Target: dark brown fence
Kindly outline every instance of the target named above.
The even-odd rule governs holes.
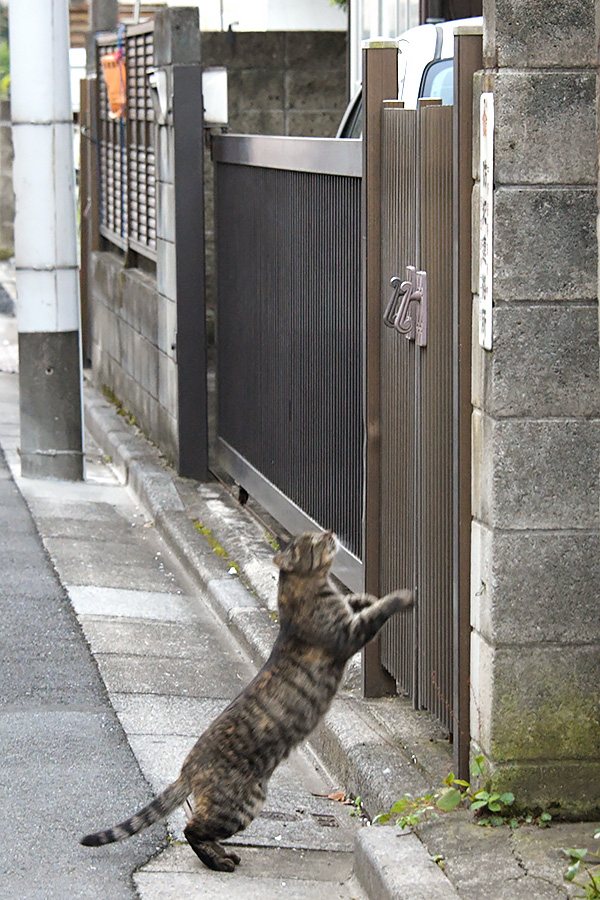
[[[362,326],[360,284],[360,196],[361,150],[359,141],[235,136],[224,135],[215,141],[218,302],[218,443],[223,466],[292,532],[315,526],[334,529],[343,544],[337,572],[348,585],[362,586],[363,436],[362,387]]]
[[[153,131],[154,113],[148,85],[148,75],[154,64],[153,53],[153,22],[135,26],[129,26],[118,39],[116,35],[98,35],[96,48],[97,54],[97,144],[99,179],[100,234],[125,252],[130,249],[154,260],[156,256],[156,173]],[[121,48],[125,58],[127,95],[126,117],[111,119],[105,81],[102,72],[101,57]]]

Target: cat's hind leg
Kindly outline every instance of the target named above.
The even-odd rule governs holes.
[[[234,865],[240,864],[241,860],[240,856],[232,848],[227,845],[224,845],[217,841],[213,841],[213,846],[221,853],[223,857],[234,861]]]
[[[213,870],[227,872],[233,872],[240,859],[238,854],[214,840],[207,838],[206,831],[192,820],[183,831],[186,839],[196,854],[207,867]]]

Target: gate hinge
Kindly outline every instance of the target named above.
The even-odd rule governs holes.
[[[403,282],[398,276],[394,276],[390,282],[393,288],[393,292],[384,312],[383,319],[385,325],[394,329],[405,336],[409,340],[415,340],[418,346],[424,347],[427,343],[427,271],[417,271],[414,266],[407,266],[407,277]]]

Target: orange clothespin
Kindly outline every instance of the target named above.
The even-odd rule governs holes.
[[[122,51],[120,49],[112,53],[107,54],[101,57],[104,77],[106,84],[109,103],[109,115],[111,119],[125,118],[126,114],[126,80],[125,63]]]

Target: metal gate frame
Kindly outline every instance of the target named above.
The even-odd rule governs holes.
[[[455,37],[454,96],[454,252],[453,264],[454,332],[453,345],[454,349],[453,372],[455,388],[454,429],[454,519],[455,523],[453,552],[454,590],[453,640],[454,644],[454,766],[460,778],[468,779],[470,744],[470,619],[471,525],[471,414],[472,324],[472,229],[474,98],[474,74],[483,67],[482,32],[467,26]]]

